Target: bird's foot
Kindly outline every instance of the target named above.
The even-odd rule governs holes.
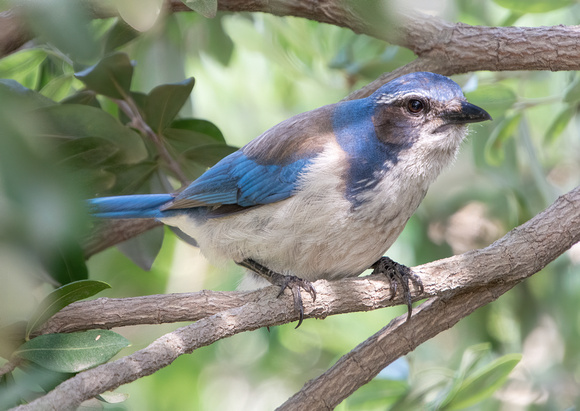
[[[301,289],[302,289],[309,293],[314,301],[316,300],[316,291],[310,282],[293,275],[284,275],[274,272],[274,276],[272,278],[272,283],[280,287],[279,297],[283,294],[285,289],[289,289],[293,296],[295,310],[299,312],[299,321],[296,327],[297,328],[302,324],[304,316],[304,309],[301,294]]]
[[[238,264],[253,271],[270,282],[272,284],[280,287],[279,297],[283,294],[285,289],[289,289],[292,293],[293,297],[295,310],[299,312],[299,322],[295,328],[298,328],[302,324],[304,317],[304,310],[301,292],[302,289],[309,293],[314,301],[316,300],[316,291],[310,282],[293,275],[283,275],[274,271],[273,271],[251,259],[246,259],[239,263]]]
[[[387,257],[382,257],[370,267],[374,269],[372,274],[380,274],[384,275],[388,278],[391,290],[390,300],[391,300],[395,297],[399,284],[402,289],[403,297],[405,298],[408,311],[407,320],[410,319],[412,312],[412,298],[410,290],[410,282],[412,282],[417,289],[418,287],[421,293],[424,291],[423,285],[421,279],[409,268],[394,261]]]

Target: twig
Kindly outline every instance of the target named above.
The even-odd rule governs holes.
[[[17,358],[8,362],[1,367],[0,368],[0,377],[11,372],[19,366],[21,362],[21,359]]]
[[[188,180],[178,164],[169,153],[161,137],[151,129],[151,127],[146,123],[133,99],[128,95],[124,95],[124,100],[114,100],[121,109],[131,120],[131,125],[135,128],[139,130],[153,142],[156,148],[158,153],[170,170],[178,179],[182,185],[187,185]]]

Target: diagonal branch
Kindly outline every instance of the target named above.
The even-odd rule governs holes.
[[[384,328],[346,354],[333,366],[323,374],[307,383],[301,390],[280,406],[277,410],[331,410],[363,385],[369,382],[383,369],[398,358],[412,351],[421,344],[453,326],[460,320],[479,308],[493,301],[517,284],[517,282],[497,283],[491,286],[478,288],[454,295],[449,298],[437,297],[431,298],[420,306],[409,322],[404,315],[396,318]]]
[[[388,325],[344,356],[332,367],[322,375],[310,381],[296,394],[281,406],[278,410],[332,409],[356,390],[376,376],[383,368],[439,333],[450,328],[460,320],[479,308],[495,300],[523,280],[539,271],[554,259],[580,240],[580,186],[559,199],[547,209],[485,249],[467,253],[462,255],[424,265],[421,271],[436,272],[446,275],[437,279],[447,284],[454,283],[458,278],[462,282],[465,272],[471,280],[459,288],[426,301],[416,310],[410,321],[404,322],[404,316],[396,318]]]
[[[262,12],[280,16],[294,16],[350,29],[356,33],[365,34],[409,49],[423,60],[415,68],[449,75],[483,70],[498,71],[521,70],[546,70],[555,71],[580,69],[580,26],[520,27],[501,27],[473,26],[461,23],[454,24],[409,8],[403,8],[396,2],[363,2],[335,0],[219,0],[218,10],[232,12]],[[0,13],[0,21],[6,28],[0,32],[0,57],[16,49],[19,41],[24,44],[30,37],[16,9],[10,12]],[[85,0],[95,18],[115,16],[114,10],[102,7],[102,2]],[[168,12],[192,11],[179,0],[166,0],[165,7]]]
[[[436,295],[416,309],[410,321],[403,322],[404,316],[396,319],[384,329],[348,354],[326,373],[310,382],[284,405],[281,409],[330,409],[376,375],[382,368],[438,333],[447,329],[479,307],[496,299],[516,284],[537,272],[580,240],[580,186],[557,200],[547,209],[486,248],[420,266],[415,269],[422,277],[427,295]],[[18,410],[47,409],[72,410],[85,400],[151,373],[168,365],[180,355],[190,353],[196,349],[237,333],[297,320],[291,298],[275,298],[277,290],[272,286],[263,290],[245,294],[245,303],[214,314],[159,338],[149,346],[126,357],[81,373],[61,384],[51,392]],[[347,307],[361,300],[380,301],[389,297],[385,285],[377,290],[365,289],[364,283],[377,286],[373,279],[350,279],[336,282],[317,282],[316,286],[320,291],[316,303],[305,298],[305,316],[310,317],[322,317],[347,311]]]

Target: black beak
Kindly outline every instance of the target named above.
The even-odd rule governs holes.
[[[480,122],[488,120],[492,120],[492,117],[483,109],[466,101],[461,101],[461,108],[457,111],[455,110],[444,113],[443,117],[448,123],[452,124],[456,124],[473,123]]]

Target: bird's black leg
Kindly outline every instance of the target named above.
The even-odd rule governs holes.
[[[286,288],[290,289],[293,295],[295,310],[299,312],[299,321],[296,327],[297,329],[302,323],[304,315],[304,311],[300,288],[301,288],[308,292],[312,297],[314,302],[316,299],[316,291],[310,282],[295,276],[289,275],[283,275],[271,270],[270,269],[251,259],[246,259],[236,264],[251,270],[267,280],[272,284],[280,287],[279,297],[281,296]]]
[[[381,274],[387,276],[391,289],[391,294],[390,299],[392,300],[396,294],[399,283],[402,288],[404,298],[405,298],[408,309],[408,313],[407,320],[409,320],[412,313],[412,297],[410,291],[409,282],[413,282],[414,285],[419,288],[421,294],[424,290],[421,279],[409,268],[394,261],[387,257],[382,257],[370,267],[374,269],[372,274]]]

